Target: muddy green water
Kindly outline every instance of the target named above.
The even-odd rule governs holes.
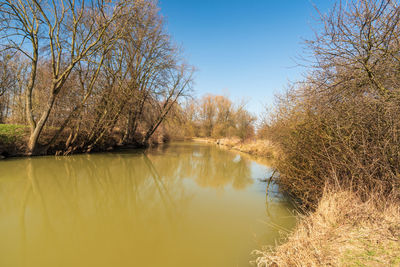
[[[255,257],[250,255],[251,251],[267,244],[275,244],[279,231],[292,228],[295,222],[289,202],[274,192],[278,189],[273,187],[267,200],[265,194],[266,184],[258,180],[270,174],[269,168],[239,154],[221,149],[212,145],[185,142],[172,144],[148,151],[130,151],[61,157],[47,157],[12,159],[0,161],[0,266],[30,266],[39,267],[72,266],[77,267],[100,266],[249,266],[249,261]]]

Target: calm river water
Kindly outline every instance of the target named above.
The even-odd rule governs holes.
[[[239,154],[221,149],[213,145],[181,142],[168,145],[152,150],[57,157],[20,158],[0,161],[0,266],[23,266],[44,267],[66,266],[70,267],[107,266],[186,266],[249,266],[249,261],[255,257],[250,255],[251,251],[267,244],[274,244],[281,230],[293,228],[295,221],[290,204],[272,191],[267,201],[265,193],[266,184],[258,180],[266,177],[270,172],[269,168]]]

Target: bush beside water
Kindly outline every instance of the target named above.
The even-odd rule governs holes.
[[[306,42],[315,62],[305,80],[292,86],[285,94],[278,97],[275,111],[271,113],[261,132],[264,138],[270,139],[277,150],[275,164],[276,169],[280,174],[276,181],[298,201],[304,212],[294,232],[288,235],[286,243],[274,249],[265,248],[257,260],[258,266],[398,266],[400,251],[399,213],[400,189],[400,57],[400,44],[397,37],[400,30],[400,10],[396,2],[387,0],[372,1],[364,0],[355,0],[334,6],[330,13],[321,15],[315,39]]]

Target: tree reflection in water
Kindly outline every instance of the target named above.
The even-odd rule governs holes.
[[[144,266],[162,264],[166,266],[193,266],[193,259],[203,266],[211,261],[225,263],[226,257],[216,255],[209,259],[204,254],[213,246],[226,251],[241,252],[242,240],[234,247],[229,237],[234,235],[257,216],[265,214],[261,203],[251,194],[235,196],[234,191],[243,191],[254,183],[251,168],[251,161],[230,152],[221,150],[213,146],[182,143],[146,151],[132,151],[64,157],[47,157],[9,160],[0,162],[0,236],[0,266],[111,266]],[[219,199],[202,198],[202,188],[229,192],[229,198],[221,199],[221,204],[216,203]],[[282,212],[280,205],[269,210],[271,218]],[[248,250],[255,248],[246,243],[247,248],[239,260],[247,262]],[[241,198],[242,210],[235,210],[235,200]],[[215,209],[218,215],[218,220],[210,213]],[[238,220],[237,225],[231,223],[233,219]],[[188,187],[187,181],[191,181],[192,185]],[[233,231],[220,233],[226,229]],[[242,214],[240,221],[237,216]]]

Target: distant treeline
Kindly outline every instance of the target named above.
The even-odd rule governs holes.
[[[43,154],[56,152],[66,154],[78,151],[91,151],[100,147],[118,144],[133,144],[146,145],[180,99],[190,95],[193,69],[183,61],[179,48],[174,45],[165,29],[156,1],[150,0],[107,1],[87,0],[74,1],[58,0],[54,1],[6,0],[0,3],[0,123],[26,125],[27,141],[23,144],[28,154]]]
[[[234,137],[243,140],[250,138],[255,137],[256,133],[256,117],[246,110],[246,103],[243,101],[236,103],[232,102],[227,96],[215,95],[208,94],[199,99],[189,99],[180,106],[178,110],[176,110],[177,114],[176,119],[178,120],[175,124],[176,129],[172,130],[171,127],[169,132],[177,134],[181,136],[190,137],[232,138]]]

